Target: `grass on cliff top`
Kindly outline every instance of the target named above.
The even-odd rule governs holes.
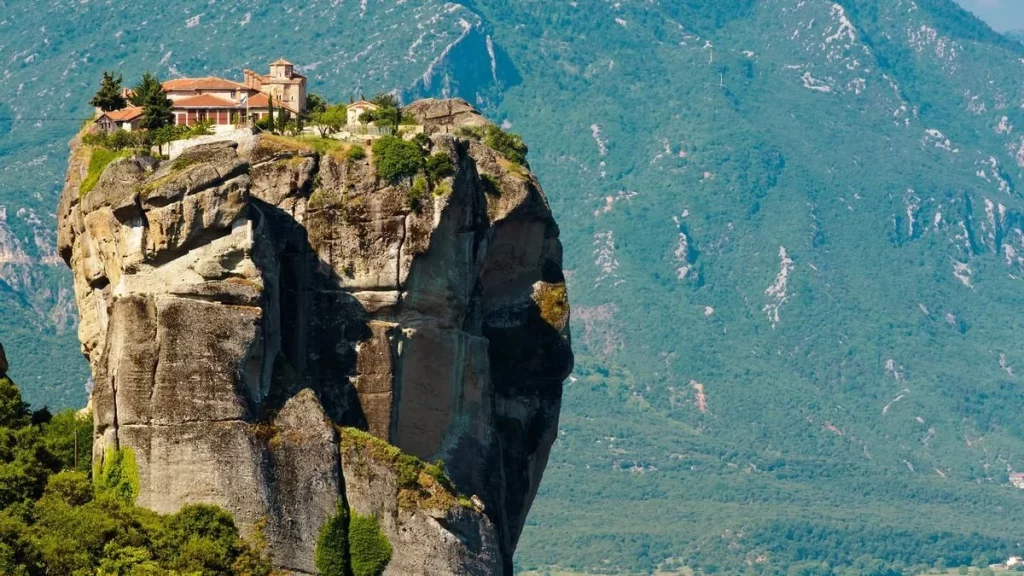
[[[94,189],[103,172],[109,164],[118,159],[131,156],[133,152],[126,150],[116,151],[98,147],[91,148],[87,175],[80,184],[79,193],[80,197],[83,197]]]
[[[270,148],[274,152],[312,152],[322,157],[331,156],[336,160],[349,163],[364,159],[368,156],[366,150],[362,145],[342,141],[331,138],[325,138],[315,135],[288,136],[263,133],[261,137],[263,141],[263,146]]]
[[[396,470],[400,506],[408,508],[435,508],[443,510],[449,510],[458,505],[470,509],[476,509],[469,497],[458,494],[451,481],[445,473],[442,462],[428,463],[414,456],[404,453],[398,448],[366,432],[355,428],[340,428],[342,451],[354,450],[359,454],[379,462],[390,464]]]

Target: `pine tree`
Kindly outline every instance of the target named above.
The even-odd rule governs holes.
[[[139,84],[134,87],[129,99],[135,106],[144,106],[146,102],[150,97],[158,92],[163,93],[162,85],[156,76],[146,71],[143,75]]]
[[[122,84],[123,78],[120,73],[115,79],[113,72],[103,72],[103,77],[101,82],[101,86],[90,102],[91,106],[99,108],[105,112],[123,109],[127,103],[122,91]]]
[[[148,130],[155,130],[174,123],[173,104],[164,91],[161,83],[157,77],[147,72],[143,76],[139,84],[134,88],[130,99],[134,105],[143,107],[143,113],[140,122],[141,127]]]

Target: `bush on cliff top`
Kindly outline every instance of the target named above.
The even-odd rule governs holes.
[[[415,143],[406,141],[401,138],[392,136],[384,136],[374,143],[372,149],[374,157],[373,161],[376,172],[379,177],[390,182],[396,182],[402,179],[411,179],[424,168],[424,160],[422,151]]]
[[[520,135],[506,132],[496,125],[490,124],[485,126],[464,126],[459,129],[458,134],[464,137],[473,138],[481,141],[488,147],[497,152],[513,163],[521,166],[526,164],[526,159],[529,149]]]

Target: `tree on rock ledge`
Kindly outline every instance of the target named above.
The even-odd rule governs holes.
[[[133,90],[130,99],[133,104],[143,108],[143,113],[140,122],[141,127],[148,130],[155,130],[174,123],[173,104],[164,91],[160,80],[154,75],[148,72],[143,74],[141,81]]]
[[[90,102],[90,105],[99,108],[105,112],[122,109],[128,104],[122,92],[122,84],[123,78],[120,73],[115,79],[113,72],[103,72],[103,77],[101,82],[101,86]]]

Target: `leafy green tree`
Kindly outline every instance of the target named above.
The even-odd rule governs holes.
[[[163,146],[177,139],[179,135],[178,127],[169,125],[152,130],[149,135],[151,143],[158,147],[158,152],[163,156]]]
[[[391,93],[379,93],[370,101],[378,107],[376,110],[369,110],[360,115],[360,122],[365,124],[372,123],[378,127],[387,128],[397,132],[398,128],[401,123],[403,116],[403,111],[399,101],[396,95]]]
[[[338,132],[344,127],[347,120],[347,107],[342,104],[327,107],[321,111],[315,112],[310,115],[310,120],[319,132],[321,136],[325,138],[331,134]]]
[[[316,113],[320,113],[324,112],[328,109],[329,105],[326,99],[315,93],[309,93],[307,96],[305,106],[306,112],[311,115]]]
[[[391,182],[395,182],[403,178],[411,178],[424,168],[424,161],[421,149],[415,144],[394,136],[384,136],[373,143],[374,164],[377,175],[383,179]]]
[[[177,513],[166,518],[166,531],[157,542],[158,548],[164,552],[163,556],[171,568],[187,573],[197,572],[205,574],[229,574],[233,563],[241,551],[238,531],[230,515],[224,510],[214,506],[198,504],[185,506]]]
[[[76,470],[87,474],[91,470],[92,422],[90,414],[80,414],[72,410],[64,410],[44,422],[41,429],[43,446],[58,460],[62,469],[67,470]]]
[[[0,380],[0,426],[7,428],[19,428],[28,425],[31,421],[31,415],[28,404],[23,399],[20,390],[9,377],[2,377]]]
[[[95,107],[107,112],[125,108],[126,102],[122,88],[123,76],[119,73],[115,79],[114,72],[103,72],[100,88],[90,101],[89,105]]]
[[[369,101],[380,108],[400,108],[401,104],[396,94],[390,93],[379,92]]]

